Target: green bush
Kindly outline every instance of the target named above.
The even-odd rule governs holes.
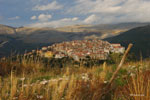
[[[118,64],[120,61],[122,57],[122,54],[118,53],[111,53],[108,58],[107,62],[111,64]]]

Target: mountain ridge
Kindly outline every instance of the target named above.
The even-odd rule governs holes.
[[[134,28],[117,36],[112,37],[104,39],[105,40],[106,40],[112,43],[120,43],[124,46],[127,47],[129,43],[133,43],[134,46],[133,47],[131,50],[131,52],[136,53],[134,54],[138,56],[142,55],[144,57],[150,57],[150,37],[149,39],[150,35],[150,25],[148,25],[146,26]]]
[[[102,29],[104,30],[96,29],[89,29],[94,26],[84,25],[76,25],[75,27],[73,26],[62,27],[58,29],[59,28],[53,29],[55,28],[40,28],[22,27],[18,27],[18,28],[2,25],[0,25],[0,43],[5,43],[6,41],[8,42],[4,45],[1,45],[0,50],[0,56],[1,56],[3,52],[5,57],[5,55],[7,56],[11,54],[11,52],[22,53],[23,53],[27,50],[30,50],[40,48],[43,46],[47,46],[52,44],[55,43],[59,43],[65,41],[79,40],[88,39],[92,39],[94,38],[99,39],[103,39],[107,37],[110,37],[115,36],[128,30],[129,29],[122,30],[115,28],[113,31],[112,29],[110,30]],[[67,30],[65,31],[60,31],[62,30]],[[118,26],[119,25],[115,26],[118,27]],[[77,30],[77,31],[74,30],[78,29]],[[73,32],[72,30],[73,27]],[[139,25],[141,25],[140,23]]]

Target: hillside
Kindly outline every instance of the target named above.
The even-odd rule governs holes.
[[[57,28],[48,28],[50,27],[42,28],[24,27],[15,28],[13,27],[2,25],[0,25],[0,56],[5,56],[12,54],[12,52],[20,53],[24,53],[27,49],[29,51],[33,49],[41,48],[41,47],[50,45],[54,43],[59,43],[59,42],[76,40],[91,39],[97,38],[99,39],[103,39],[109,37],[115,36],[121,33],[126,31],[132,27],[143,25],[147,24],[135,23],[130,23],[128,24],[121,24],[121,27],[129,26],[127,27],[129,28],[120,28],[120,24],[114,25],[105,25],[108,27],[98,27],[90,25],[80,25],[68,26]],[[102,24],[101,26],[103,26]]]
[[[65,41],[77,40],[81,40],[87,38],[97,38],[101,37],[102,33],[98,32],[67,32],[59,31],[55,29],[49,28],[29,28],[27,27],[15,28],[3,25],[1,25],[0,28],[0,57],[5,56],[7,56],[15,52],[15,54],[18,53],[24,53],[25,51],[29,51],[33,49],[41,48],[41,47],[50,45],[54,43],[57,43]]]
[[[129,43],[133,43],[134,45],[132,49],[132,53],[133,51],[136,55],[140,55],[141,52],[142,54],[142,56],[145,57],[149,57],[150,55],[150,37],[149,39],[150,35],[150,25],[142,27],[140,27],[132,29],[119,35],[114,37],[104,39],[112,43],[121,43],[122,45],[127,47],[127,46]]]
[[[0,34],[15,34],[16,32],[15,33],[15,28],[8,26],[0,24]]]
[[[124,29],[128,29],[128,30],[136,27],[145,26],[150,24],[150,23],[145,23],[131,22],[127,22],[129,23],[124,23],[110,24],[101,24],[93,26],[92,28],[97,29],[104,30],[108,30],[121,29],[119,30]]]
[[[21,53],[26,53],[24,52],[28,50],[29,51],[38,47],[40,47],[40,45],[40,44],[31,44],[25,43],[20,40],[19,40],[13,36],[5,35],[0,35],[0,57],[12,55],[20,54]],[[45,46],[43,45],[41,45],[41,46]]]

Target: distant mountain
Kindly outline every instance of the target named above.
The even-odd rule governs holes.
[[[5,56],[7,56],[11,54],[23,53],[28,50],[29,51],[33,49],[42,48],[40,47],[51,45],[54,43],[57,43],[65,41],[77,40],[81,40],[87,38],[100,38],[102,34],[103,33],[97,32],[68,32],[58,31],[57,29],[47,28],[29,28],[27,27],[15,28],[3,25],[1,25],[0,28],[0,57]]]
[[[0,35],[0,57],[3,56],[7,55],[9,53],[10,55],[11,51],[14,51],[18,49],[19,47],[20,49],[20,45],[21,43],[20,42],[15,40],[13,37],[6,35]],[[16,47],[17,47],[17,48],[16,49]]]
[[[47,45],[45,44],[41,45],[43,44],[32,44],[24,43],[23,41],[19,40],[13,36],[5,35],[0,35],[0,57],[12,55],[20,54],[21,53],[25,53],[25,51],[30,51],[31,50],[39,47],[40,48],[42,46]]]
[[[147,26],[139,27],[132,29],[117,36],[104,39],[112,43],[121,43],[122,45],[128,47],[126,46],[130,43],[133,43],[134,45],[132,49],[132,52],[136,54],[137,56],[141,54],[139,53],[142,53],[142,56],[145,57],[150,57],[150,25]]]
[[[40,28],[22,27],[16,28],[8,26],[2,25],[0,25],[0,57],[5,55],[9,55],[13,53],[15,54],[18,53],[23,53],[27,50],[29,51],[33,49],[41,48],[43,46],[47,46],[52,44],[61,42],[66,41],[78,40],[89,39],[97,38],[99,39],[103,39],[107,37],[115,36],[121,33],[122,32],[124,32],[132,27],[146,25],[146,22],[145,24],[137,23],[124,23],[126,24],[108,25],[106,26],[108,27],[102,27],[103,25],[101,27],[97,27],[100,25],[95,26],[89,25],[78,25],[68,26],[57,28]],[[127,28],[119,28],[121,27],[125,27]],[[127,25],[128,27],[126,27]]]
[[[124,23],[110,24],[104,24],[96,25],[92,26],[93,29],[106,30],[110,30],[119,29],[123,29],[121,30],[125,29],[129,30],[130,29],[138,27],[143,26],[149,25],[150,23],[146,23],[132,22],[127,22],[129,23]]]
[[[0,24],[0,34],[15,34],[16,32],[15,33],[15,28],[8,26]]]

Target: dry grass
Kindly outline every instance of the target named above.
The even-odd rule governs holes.
[[[77,75],[73,74],[68,76],[64,75],[63,77],[55,78],[54,79],[38,81],[37,79],[37,81],[33,83],[33,79],[32,78],[24,80],[17,77],[13,75],[13,72],[10,77],[3,80],[3,81],[1,84],[1,88],[0,92],[1,94],[0,98],[3,100],[98,100],[100,99],[99,95],[101,92],[103,86],[103,82],[100,78],[92,76],[88,77],[90,76],[87,74],[83,74]]]
[[[40,70],[46,69],[46,68],[43,63],[38,60],[32,60],[24,59],[21,61],[0,61],[0,75],[1,73],[0,82],[0,100],[100,100],[102,95],[104,91],[103,91],[106,85],[105,82],[109,82],[107,81],[110,80],[111,76],[115,69],[114,70],[114,65],[107,65],[105,62],[103,65],[95,67],[89,68],[82,67],[76,68],[72,67],[60,68],[50,68],[45,72],[41,72]],[[127,72],[123,74],[123,71],[120,72],[115,81],[117,81],[118,77],[124,79],[122,80],[126,80],[126,83],[122,85],[117,85],[114,81],[113,86],[113,91],[110,91],[111,95],[109,95],[110,97],[104,100],[150,100],[150,70],[149,72],[150,66],[150,61],[143,61],[141,62],[134,62],[126,63],[121,70],[127,70]],[[131,67],[136,66],[136,69]],[[4,75],[7,74],[6,76]]]
[[[10,74],[12,70],[14,70],[16,74],[20,74],[25,73],[27,74],[32,73],[36,73],[42,70],[43,68],[44,70],[44,65],[42,61],[38,58],[33,58],[23,57],[21,58],[16,58],[16,60],[11,59],[13,58],[5,59],[0,59],[0,76],[6,76]]]
[[[127,83],[126,85],[122,87],[118,87],[116,90],[114,98],[114,100],[150,100],[150,70],[148,69],[143,68],[139,67],[136,70],[136,72],[132,73],[130,77],[126,78]]]

